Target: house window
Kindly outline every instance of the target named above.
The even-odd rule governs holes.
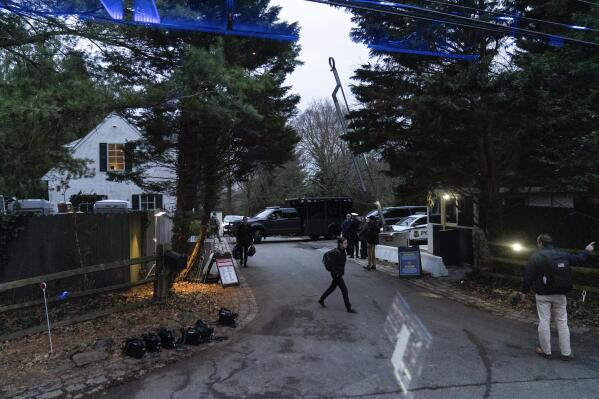
[[[125,170],[125,166],[124,145],[122,144],[108,144],[108,171],[120,171]]]
[[[163,198],[162,194],[138,194],[132,196],[132,210],[152,210],[159,209],[163,207]]]

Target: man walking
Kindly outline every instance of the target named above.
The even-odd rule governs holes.
[[[324,301],[338,286],[342,293],[344,302],[347,312],[352,313],[357,313],[351,306],[348,294],[348,290],[344,282],[343,278],[346,260],[346,250],[348,243],[347,238],[339,238],[337,244],[337,248],[336,248],[324,255],[328,257],[328,264],[330,264],[330,270],[332,281],[328,289],[323,293],[318,302],[322,307],[326,307]]]
[[[240,251],[240,267],[247,267],[248,253],[248,248],[252,245],[253,241],[253,234],[251,226],[248,222],[248,218],[244,216],[241,223],[238,227],[236,233],[236,241]]]
[[[376,270],[376,258],[375,249],[379,242],[379,226],[374,215],[369,217],[368,227],[366,235],[367,243],[368,265],[363,268],[369,270]]]
[[[532,288],[536,294],[536,303],[539,320],[538,332],[540,346],[536,348],[536,353],[550,359],[552,352],[551,348],[550,325],[551,315],[553,314],[557,327],[562,361],[573,360],[570,344],[570,334],[567,322],[567,299],[565,294],[572,290],[572,265],[583,263],[594,249],[594,241],[587,245],[585,250],[575,255],[556,250],[553,245],[553,241],[550,235],[542,234],[537,237],[537,244],[539,251],[532,255],[526,268],[521,294],[522,300],[526,298],[526,293]]]
[[[215,237],[218,238],[218,241],[221,242],[220,231],[220,223],[217,216],[215,212],[212,212],[209,222],[209,232],[211,237]]]

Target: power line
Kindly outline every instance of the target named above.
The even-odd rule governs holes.
[[[358,9],[362,10],[394,15],[440,23],[489,31],[500,33],[510,36],[514,36],[514,32],[518,32],[525,36],[531,36],[552,39],[560,39],[575,43],[589,45],[599,47],[599,43],[574,38],[569,36],[557,35],[535,31],[523,28],[513,27],[507,27],[484,21],[479,21],[465,17],[460,17],[474,24],[463,23],[418,15],[405,11],[383,9],[366,5],[359,5],[355,4],[351,1],[327,0],[305,0],[307,1],[329,5]],[[452,14],[442,13],[451,17],[457,17]],[[429,12],[429,10],[423,9]]]
[[[582,3],[591,4],[589,5],[599,6],[599,3],[594,2],[585,0],[574,0]]]
[[[495,15],[501,18],[505,21],[510,21],[524,20],[564,27],[564,28],[580,30],[580,26],[562,23],[553,21],[518,15],[513,15],[505,14],[505,12],[486,10],[474,7],[467,6],[436,0],[421,0],[429,3],[475,11],[478,11],[483,13]],[[585,26],[583,30],[597,32],[599,32],[599,29],[594,28],[590,28]],[[582,0],[578,0],[586,3],[599,5],[599,3],[592,3]]]

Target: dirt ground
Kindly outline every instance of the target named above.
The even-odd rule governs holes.
[[[52,334],[54,353],[50,356],[49,349],[48,336],[46,332],[4,342],[0,342],[0,372],[3,382],[10,381],[10,385],[14,387],[34,386],[40,381],[60,381],[61,376],[77,368],[70,357],[79,352],[91,351],[94,343],[98,340],[111,337],[115,343],[110,353],[109,363],[122,360],[121,345],[126,337],[134,336],[163,327],[174,329],[178,334],[181,327],[194,325],[197,319],[201,319],[210,324],[214,324],[220,306],[228,307],[226,291],[219,285],[210,285],[183,282],[175,284],[174,295],[161,305],[151,303],[152,291],[152,284],[141,286],[119,293],[113,293],[71,303],[65,302],[64,306],[69,310],[54,308],[53,316],[93,310],[100,310],[107,307],[126,304],[141,304],[140,308],[123,312],[116,313],[89,321],[53,329]],[[25,326],[34,322],[39,325],[39,309],[35,311],[23,311],[10,315],[2,315],[5,322],[9,320],[13,327]]]

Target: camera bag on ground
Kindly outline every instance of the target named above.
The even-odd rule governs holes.
[[[176,346],[176,341],[175,334],[171,331],[164,328],[160,328],[157,333],[160,339],[162,348],[167,349],[174,349]]]
[[[214,328],[210,327],[205,323],[201,320],[197,320],[194,327],[198,332],[200,335],[203,341],[206,342],[210,340],[213,334],[214,330]]]
[[[181,343],[188,345],[192,345],[196,346],[202,343],[202,338],[199,332],[193,327],[190,327],[186,328],[181,328]]]
[[[145,355],[146,351],[145,345],[143,340],[138,338],[132,337],[127,337],[123,345],[123,353],[129,356],[137,359],[141,359]]]
[[[236,244],[233,249],[232,251],[232,255],[234,259],[240,259],[241,257],[241,249],[239,245],[240,244]]]
[[[156,352],[160,351],[161,347],[161,340],[159,336],[155,333],[153,332],[148,332],[150,333],[146,333],[142,334],[142,338],[144,342],[145,346],[147,352]]]
[[[218,323],[225,326],[236,327],[236,320],[238,316],[238,314],[233,312],[230,310],[225,308],[221,308],[219,311],[218,316]]]

